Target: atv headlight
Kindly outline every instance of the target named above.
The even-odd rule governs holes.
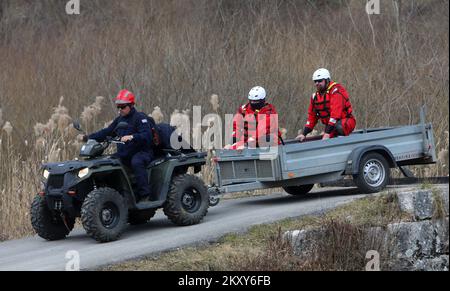
[[[88,175],[89,171],[89,168],[85,168],[81,169],[78,173],[78,177],[81,178],[86,177],[84,176]]]
[[[50,173],[46,168],[43,172],[43,177],[47,180],[49,176]]]

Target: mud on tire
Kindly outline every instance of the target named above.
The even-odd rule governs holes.
[[[183,174],[174,177],[172,180],[166,202],[165,202],[163,210],[166,216],[174,223],[181,226],[193,225],[199,223],[207,213],[209,205],[209,196],[203,181],[195,176],[187,174]]]
[[[66,217],[66,222],[67,226],[64,224],[63,219],[55,214],[48,208],[46,198],[38,195],[34,199],[31,206],[31,223],[33,228],[39,236],[45,239],[50,241],[55,240],[59,240],[65,238],[70,232],[73,228],[75,223],[75,218],[70,218]]]
[[[128,211],[125,199],[115,190],[111,188],[105,187],[92,190],[87,196],[82,206],[81,213],[81,220],[84,228],[89,236],[100,242],[107,242],[116,240],[119,238],[126,227],[128,219]]]

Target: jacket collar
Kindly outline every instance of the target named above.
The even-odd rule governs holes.
[[[339,83],[333,82],[335,81],[330,81],[330,82],[326,90],[323,95],[325,95],[329,93],[333,87],[337,85]],[[316,95],[320,95],[322,96],[321,92],[317,91],[316,94]]]
[[[135,108],[134,107],[132,108],[131,109],[128,115],[127,115],[122,118],[128,119],[132,118],[135,114],[137,112]]]

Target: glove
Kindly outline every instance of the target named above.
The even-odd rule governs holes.
[[[88,136],[87,135],[83,135],[82,137],[82,141],[85,142],[89,141],[88,140]]]
[[[301,141],[299,142],[303,142],[305,139],[306,138],[305,135],[301,134],[300,135],[295,138],[295,139]]]

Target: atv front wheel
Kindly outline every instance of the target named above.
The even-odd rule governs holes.
[[[59,240],[65,238],[70,232],[73,228],[75,223],[75,218],[70,218],[65,216],[66,223],[64,223],[63,218],[56,213],[52,213],[52,212],[48,207],[47,202],[45,198],[38,195],[34,199],[31,206],[31,223],[33,228],[39,236],[45,239],[50,241],[55,240]]]
[[[117,240],[120,236],[126,227],[128,218],[128,211],[125,199],[115,190],[111,188],[104,187],[93,190],[87,196],[82,206],[81,213],[81,220],[84,228],[89,236],[100,242],[107,242]]]
[[[199,223],[207,213],[209,205],[209,196],[206,187],[201,179],[195,176],[187,174],[184,174],[173,177],[168,196],[163,209],[166,216],[174,223],[181,226],[193,225]]]

